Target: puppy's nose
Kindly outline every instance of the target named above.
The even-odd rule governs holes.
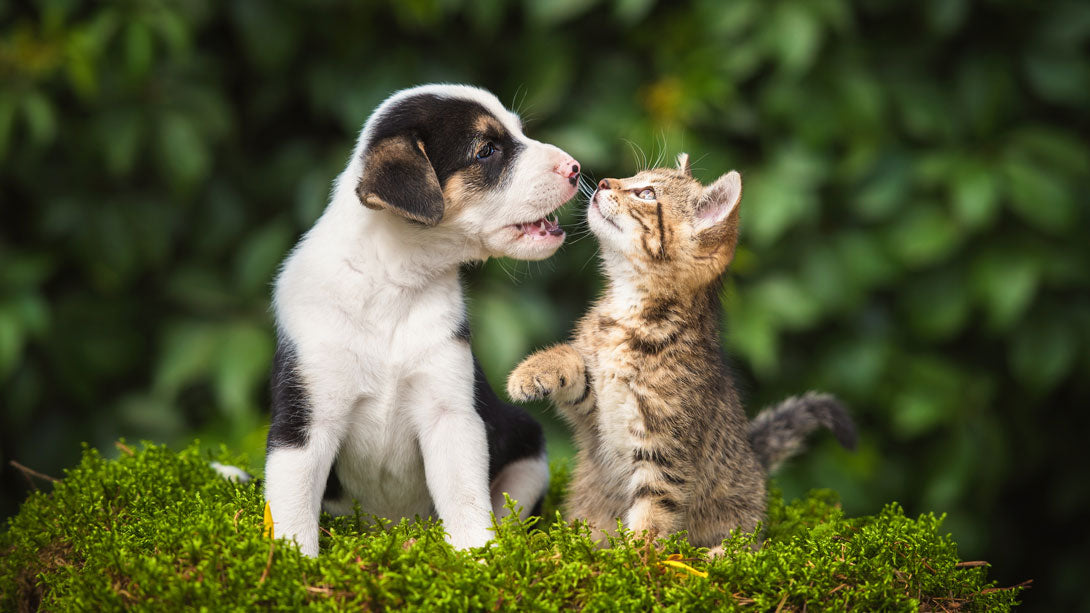
[[[577,179],[580,171],[580,167],[577,161],[570,157],[567,157],[554,167],[554,172],[570,180]]]

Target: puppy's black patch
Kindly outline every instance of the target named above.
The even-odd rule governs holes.
[[[344,492],[342,484],[336,474],[335,470],[331,469],[327,481],[323,494],[323,500],[337,500],[341,498]]]
[[[400,101],[384,111],[375,121],[373,130],[365,146],[364,173],[357,190],[362,202],[371,206],[385,205],[413,220],[432,225],[441,220],[443,200],[434,188],[435,183],[444,192],[456,174],[462,191],[482,191],[501,184],[523,147],[495,116],[477,101],[421,93]],[[424,162],[432,168],[430,174]]]
[[[463,314],[463,318],[455,332],[455,338],[468,343],[471,341],[471,332],[468,320]]]
[[[376,209],[389,209],[413,221],[427,225],[435,225],[441,220],[444,212],[444,197],[434,171],[420,141],[411,135],[404,134],[393,136],[374,142],[364,158],[363,176],[357,186],[357,195],[365,206]]]
[[[542,427],[523,409],[503,402],[493,391],[486,378],[478,360],[474,357],[475,407],[485,425],[489,450],[489,480],[492,481],[503,468],[512,462],[526,458],[539,457],[545,449],[545,441]]]
[[[280,338],[274,357],[270,382],[271,400],[271,423],[267,440],[267,447],[301,447],[306,445],[311,417],[311,406],[297,368],[297,359],[293,345],[285,339]]]

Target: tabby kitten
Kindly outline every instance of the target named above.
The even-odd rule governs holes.
[[[626,179],[603,179],[591,200],[587,214],[590,227],[600,241],[602,263],[608,282],[604,294],[578,324],[572,342],[547,348],[526,358],[508,377],[510,397],[521,402],[548,396],[572,428],[578,452],[568,503],[568,517],[586,519],[598,535],[615,527],[619,517],[628,529],[662,535],[686,529],[693,545],[715,548],[736,527],[751,532],[764,516],[766,471],[793,452],[817,425],[830,426],[846,446],[854,445],[854,429],[844,409],[830,396],[808,394],[765,411],[750,425],[725,365],[720,343],[720,278],[733,258],[738,237],[741,178],[732,170],[706,188],[691,176],[687,154],[680,155],[677,169],[653,169]]]

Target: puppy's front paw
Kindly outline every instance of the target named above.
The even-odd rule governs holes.
[[[465,550],[487,546],[494,535],[490,530],[469,530],[465,531],[459,530],[446,535],[448,542],[456,549],[461,550]]]
[[[523,361],[509,376],[507,387],[509,397],[518,402],[526,402],[543,398],[556,390],[560,385],[559,375],[554,371],[540,370],[541,365],[535,354]]]

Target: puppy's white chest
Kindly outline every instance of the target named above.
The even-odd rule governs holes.
[[[392,404],[360,418],[348,434],[337,457],[335,471],[344,489],[346,505],[351,508],[352,500],[358,501],[363,512],[386,517],[412,517],[416,515],[427,516],[432,513],[432,503],[424,477],[423,461],[418,439],[402,409]]]
[[[351,393],[357,399],[349,417],[350,424],[335,461],[335,470],[344,490],[343,501],[327,503],[327,508],[336,513],[351,512],[352,500],[358,501],[363,512],[386,517],[428,516],[433,513],[433,503],[427,486],[415,411],[421,411],[420,396],[412,393],[430,373],[451,371],[449,345],[458,342],[452,338],[457,323],[463,315],[460,288],[455,280],[452,284],[440,285],[407,301],[394,299],[373,303],[367,314],[369,323],[342,341],[351,348],[351,361],[360,368],[359,387]]]

